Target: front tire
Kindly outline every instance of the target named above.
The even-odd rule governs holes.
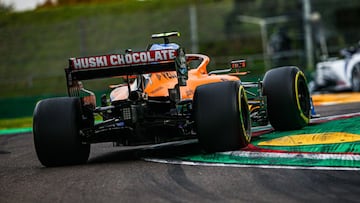
[[[305,76],[297,67],[279,67],[266,72],[263,81],[263,93],[266,97],[269,122],[273,126],[275,130],[281,130],[279,131],[300,129],[309,124],[311,107],[310,104],[310,95]]]
[[[54,98],[42,100],[38,102],[34,110],[33,125],[34,142],[37,155],[39,160],[43,165],[48,167],[81,164],[85,163],[88,159],[90,151],[90,144],[82,144],[80,137],[81,109],[80,98],[64,97],[62,98]]]
[[[204,150],[208,152],[214,152],[236,150],[247,146],[251,138],[251,123],[249,110],[245,90],[239,81],[226,81],[228,82],[213,83],[200,86],[196,89],[194,96],[194,112],[195,126],[199,141]]]

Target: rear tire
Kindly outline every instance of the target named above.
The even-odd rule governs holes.
[[[64,97],[62,98],[56,98],[46,99],[38,102],[34,110],[33,125],[34,142],[37,155],[39,160],[43,165],[48,167],[81,164],[85,163],[88,159],[90,151],[90,144],[82,144],[80,137],[81,109],[80,98]]]
[[[300,129],[309,124],[311,107],[310,104],[310,95],[305,76],[297,67],[279,67],[266,72],[263,81],[263,93],[267,98],[267,104],[268,116],[270,123],[274,128],[276,130],[291,130]]]
[[[195,125],[200,144],[206,152],[214,152],[236,150],[247,146],[251,138],[251,123],[249,109],[245,90],[239,81],[230,81],[226,82],[214,83],[200,86],[196,89],[194,96],[194,113]]]

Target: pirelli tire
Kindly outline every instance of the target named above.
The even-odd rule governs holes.
[[[305,75],[298,67],[279,67],[266,72],[263,81],[263,94],[266,96],[268,117],[270,123],[275,130],[283,131],[290,130],[300,129],[309,124],[311,110],[310,101],[310,95]]]
[[[35,148],[39,161],[45,166],[49,167],[82,164],[87,162],[90,151],[90,144],[82,144],[80,137],[81,115],[81,107],[79,98],[65,97],[59,98],[52,98],[39,101],[34,109],[33,122],[33,132]]]
[[[199,142],[203,149],[207,152],[215,152],[236,150],[247,146],[251,138],[251,120],[245,90],[239,81],[229,81],[225,82],[213,83],[200,86],[196,89],[194,96],[194,103],[193,107],[194,111],[195,127],[198,136]]]

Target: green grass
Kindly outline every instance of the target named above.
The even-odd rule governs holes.
[[[181,37],[171,40],[182,45],[188,53],[191,52],[191,38],[189,13],[190,3],[196,6],[199,44],[200,52],[209,55],[212,59],[209,69],[227,68],[229,62],[216,58],[231,55],[228,60],[246,58],[241,55],[261,52],[260,42],[257,38],[234,41],[229,41],[224,31],[225,22],[227,17],[233,10],[233,0],[204,0],[200,1],[188,0],[155,0],[147,1],[124,0],[103,4],[79,5],[37,10],[29,12],[0,14],[0,118],[30,117],[37,101],[50,96],[65,96],[67,93],[64,69],[68,64],[68,58],[87,55],[95,55],[124,52],[125,49],[144,50],[149,43],[160,42],[159,40],[155,41],[150,38],[151,34],[160,32],[177,31],[181,32]],[[98,80],[84,83],[85,87],[96,92],[104,92],[109,91],[108,84],[115,84],[117,79],[109,80]],[[20,119],[19,123],[15,120],[1,120],[1,125],[12,127],[16,126],[31,125],[28,119]],[[261,74],[263,70],[263,63],[253,62],[252,72]],[[254,30],[258,31],[257,27],[246,26],[247,31]],[[242,8],[245,12],[247,8]]]
[[[27,128],[32,127],[32,117],[25,117],[23,118],[5,119],[0,119],[0,130],[8,129],[19,128]]]
[[[212,57],[218,55],[233,54],[238,53],[237,48],[228,48],[233,51],[223,52],[226,48],[219,46],[220,42],[213,44],[213,40],[221,42],[225,40],[224,29],[224,20],[232,8],[232,0],[225,0],[220,3],[208,0],[200,1],[180,0],[164,1],[160,0],[144,1],[127,0],[105,4],[78,5],[69,7],[63,7],[19,13],[0,15],[0,85],[8,88],[0,88],[0,98],[23,96],[29,96],[49,94],[66,94],[66,88],[64,70],[67,66],[67,59],[74,56],[95,55],[118,52],[122,52],[129,47],[135,50],[144,50],[147,45],[154,42],[150,37],[153,33],[177,30],[181,32],[181,37],[172,41],[182,44],[188,51],[191,47],[189,21],[189,2],[193,2],[197,5],[199,42],[202,53],[208,53]],[[105,83],[99,83],[96,87],[106,87]],[[105,90],[103,88],[94,90]]]
[[[76,4],[68,6],[54,7],[55,8],[37,9],[38,10],[24,12],[7,14],[0,16],[0,22],[5,23],[9,23],[18,25],[37,24],[46,24],[71,20],[81,17],[96,17],[101,16],[105,14],[122,14],[138,12],[149,12],[153,11],[175,9],[173,8],[184,6],[191,4],[197,5],[201,4],[215,2],[212,0],[170,0],[172,1],[162,0],[141,1],[133,0],[124,0],[120,1],[115,1],[107,3]]]

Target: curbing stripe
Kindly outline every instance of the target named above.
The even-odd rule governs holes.
[[[340,171],[360,171],[360,168],[342,167],[318,167],[320,166],[314,167],[290,166],[272,165],[257,165],[239,164],[217,163],[198,162],[186,161],[182,161],[174,159],[167,159],[147,158],[143,158],[143,160],[152,162],[168,164],[177,164],[182,165],[197,166],[201,166],[222,167],[226,167],[247,168],[252,168],[273,169],[280,169],[301,170],[328,170],[335,171],[333,170]]]
[[[32,132],[32,128],[15,128],[13,129],[4,129],[0,130],[0,135],[18,134],[21,133],[28,133]]]
[[[312,153],[314,154],[308,153],[294,153],[296,152],[290,153],[269,152],[259,152],[239,151],[233,151],[229,152],[223,152],[218,154],[220,154],[232,156],[244,157],[243,156],[251,158],[296,158],[326,160],[334,159],[335,160],[343,160],[360,161],[360,154],[338,154],[318,153]]]

